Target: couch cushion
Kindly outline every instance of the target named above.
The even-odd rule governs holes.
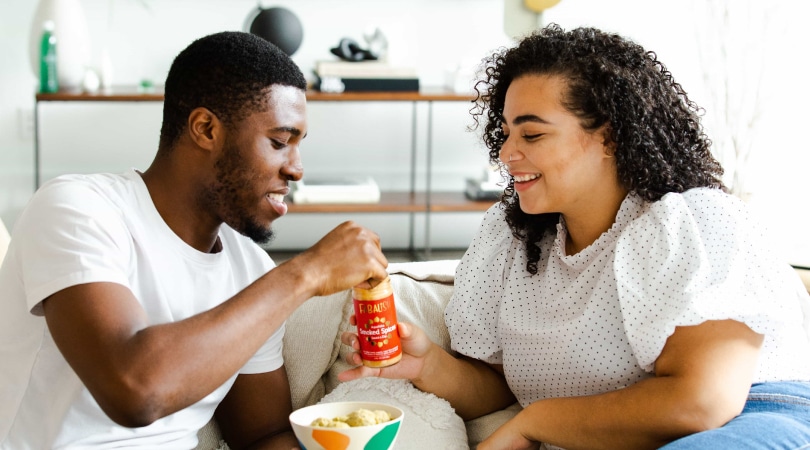
[[[338,338],[338,330],[343,319],[345,306],[351,304],[351,291],[347,290],[324,297],[313,297],[297,309],[287,321],[283,345],[283,354],[290,385],[293,409],[296,409],[317,403],[326,393],[324,381],[324,376],[337,358],[341,344]]]

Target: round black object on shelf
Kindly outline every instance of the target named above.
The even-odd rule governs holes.
[[[303,39],[303,28],[301,22],[295,14],[286,8],[278,7],[266,8],[257,8],[255,16],[250,23],[248,32],[261,37],[277,46],[288,55],[291,56],[300,46]]]

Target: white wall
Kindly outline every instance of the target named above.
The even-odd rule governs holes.
[[[748,27],[733,34],[727,48],[730,52],[754,55],[758,51],[765,54],[763,58],[765,87],[760,116],[752,136],[753,148],[749,174],[753,196],[749,203],[776,238],[777,249],[793,264],[810,266],[810,200],[808,193],[810,174],[810,142],[805,136],[809,115],[810,93],[807,88],[807,55],[810,50],[810,36],[806,22],[810,9],[810,3],[787,0],[760,2],[753,0],[727,0],[739,8],[749,3],[767,13],[767,24],[750,23]],[[705,32],[697,30],[718,17],[696,16],[706,12],[706,4],[718,0],[625,0],[610,2],[595,0],[564,0],[545,14],[545,20],[559,23],[567,28],[577,25],[595,26],[632,37],[646,48],[655,52],[685,89],[692,100],[707,109],[706,116],[711,117],[711,95],[704,83],[700,52],[715,44],[705,41]],[[716,141],[710,122],[705,121],[709,136]],[[747,74],[732,74],[738,80]]]
[[[369,25],[381,26],[391,41],[391,58],[394,62],[415,65],[425,86],[442,84],[445,67],[458,63],[469,68],[490,50],[511,42],[503,31],[503,0],[411,0],[402,3],[391,0],[281,0],[263,2],[263,6],[282,5],[294,11],[303,21],[305,38],[294,59],[308,73],[315,60],[330,57],[328,49],[346,35],[362,41],[362,33]],[[810,220],[802,195],[810,159],[807,141],[797,137],[804,123],[808,94],[801,81],[803,60],[794,57],[794,52],[806,53],[808,38],[802,23],[810,8],[805,2],[779,0],[778,32],[767,36],[772,59],[768,101],[756,138],[754,206],[781,240],[780,248],[791,261],[810,265]],[[112,55],[116,84],[134,84],[145,77],[161,83],[174,55],[195,38],[215,31],[240,29],[257,2],[245,0],[144,0],[150,8],[144,9],[138,0],[82,0],[90,29],[95,64],[105,42]],[[554,21],[568,28],[580,25],[593,25],[630,36],[659,56],[699,105],[708,101],[698,54],[701,44],[696,40],[697,10],[691,2],[655,0],[565,0],[545,13],[545,22]],[[35,3],[4,0],[0,20],[0,122],[0,218],[11,226],[33,191],[33,138],[24,123],[32,110],[36,81],[28,62],[28,40]],[[135,158],[141,168],[150,158],[157,143],[155,113],[146,105],[137,110],[138,121],[124,122],[133,117],[111,105],[103,112],[82,106],[81,111],[59,112],[56,104],[46,115],[52,119],[45,125],[70,132],[66,116],[92,127],[49,138],[70,145],[49,150],[70,154],[99,152],[105,156],[95,161]],[[310,105],[311,119],[310,161],[303,157],[310,175],[318,171],[316,154],[326,151],[321,142],[329,142],[329,155],[341,155],[346,163],[364,157],[357,142],[376,145],[381,151],[393,149],[395,161],[402,157],[407,119],[363,124],[362,120],[347,127],[326,104]],[[435,144],[440,149],[437,172],[449,174],[436,180],[451,184],[484,164],[486,159],[474,138],[462,129],[469,122],[464,106],[441,104]],[[56,158],[55,170],[95,171],[89,163],[79,168],[70,166],[78,158]],[[406,114],[393,105],[376,116]],[[442,230],[444,222],[430,226]],[[370,117],[362,113],[349,116]],[[475,214],[467,222],[475,223]]]

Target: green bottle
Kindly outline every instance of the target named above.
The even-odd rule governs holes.
[[[40,93],[55,93],[59,89],[57,77],[57,59],[56,38],[53,33],[54,27],[54,22],[48,19],[43,26],[43,31],[40,48]]]

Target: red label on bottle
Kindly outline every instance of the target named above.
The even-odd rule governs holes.
[[[384,361],[395,357],[401,354],[400,338],[398,333],[396,313],[394,303],[394,295],[378,300],[360,300],[354,299],[354,307],[360,344],[360,353],[363,360],[370,361]]]

